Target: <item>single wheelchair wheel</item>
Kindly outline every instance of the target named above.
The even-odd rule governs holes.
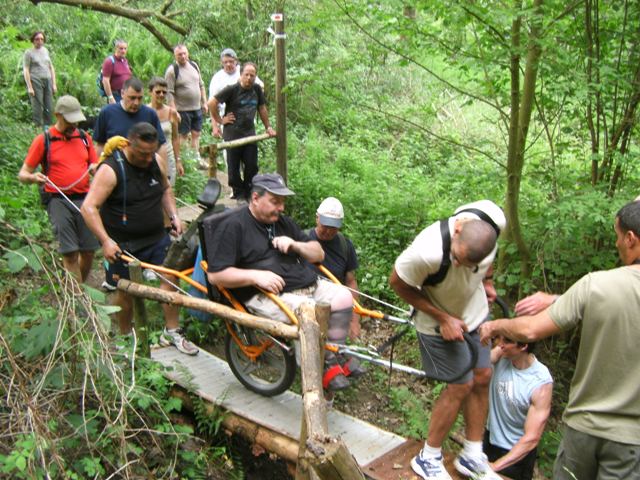
[[[267,397],[274,396],[284,392],[290,387],[295,377],[296,369],[295,354],[293,348],[288,350],[277,342],[269,335],[263,332],[233,324],[228,324],[225,340],[225,352],[228,363],[234,375],[245,387],[254,392]]]

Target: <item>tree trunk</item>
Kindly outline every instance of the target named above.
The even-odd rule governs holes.
[[[518,210],[520,189],[528,130],[534,103],[535,87],[539,62],[541,54],[540,36],[542,17],[542,0],[535,0],[531,17],[522,93],[520,95],[519,76],[519,52],[522,21],[520,15],[514,20],[512,28],[511,86],[511,113],[509,137],[509,148],[507,164],[507,190],[505,206],[505,213],[507,220],[507,238],[516,244],[520,258],[521,266],[521,274],[522,278],[528,278],[531,272],[530,261],[530,253],[522,235]],[[521,8],[521,2],[516,0],[515,5],[516,9]]]

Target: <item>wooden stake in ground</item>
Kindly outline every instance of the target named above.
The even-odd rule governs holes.
[[[364,476],[356,461],[341,440],[332,438],[329,434],[327,420],[327,412],[322,387],[322,376],[323,368],[320,338],[320,327],[316,319],[316,314],[314,308],[310,302],[304,302],[297,311],[300,322],[300,347],[302,387],[303,395],[303,418],[305,427],[302,428],[301,443],[300,447],[303,452],[298,455],[299,465],[301,469],[300,478],[296,473],[296,479],[303,479],[312,478],[312,470],[321,480],[364,480]],[[328,319],[331,310],[324,305],[319,308],[320,316]],[[302,442],[306,430],[306,441]]]
[[[285,42],[286,36],[284,32],[284,13],[277,13],[272,15],[275,29],[275,51],[276,73],[276,130],[277,134],[276,139],[277,171],[287,182],[287,154],[286,95],[284,90],[286,86]]]
[[[144,358],[150,358],[150,349],[148,337],[148,329],[146,311],[143,298],[137,297],[133,297],[133,307],[134,327],[137,337],[138,335],[141,354]],[[129,264],[130,277],[132,281],[142,285],[143,279],[142,269],[139,261],[135,260]]]

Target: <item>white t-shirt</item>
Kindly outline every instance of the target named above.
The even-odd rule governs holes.
[[[479,263],[476,271],[464,266],[454,267],[453,261],[443,281],[434,286],[423,286],[425,279],[439,270],[442,262],[442,240],[439,222],[435,222],[420,233],[411,244],[396,260],[395,269],[399,277],[406,283],[422,290],[435,307],[465,322],[470,332],[474,330],[484,321],[488,314],[488,305],[482,282],[486,272],[493,262],[497,249],[497,245],[488,256]],[[496,204],[488,200],[481,200],[458,208],[453,216],[448,219],[450,232],[453,233],[456,220],[463,218],[479,219],[478,215],[469,212],[456,213],[464,209],[475,208],[487,214],[502,231],[506,225],[506,220],[503,212]],[[414,320],[418,331],[424,334],[437,335],[435,328],[440,325],[434,318],[421,311],[417,311]]]

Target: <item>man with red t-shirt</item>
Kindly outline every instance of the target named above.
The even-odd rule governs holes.
[[[85,281],[90,271],[95,250],[99,247],[97,240],[87,227],[79,211],[83,200],[89,189],[89,173],[95,169],[97,156],[90,136],[77,129],[78,122],[86,120],[77,98],[67,95],[59,98],[54,109],[56,122],[46,133],[37,135],[31,145],[18,175],[19,180],[23,183],[36,183],[43,186],[42,198],[55,234],[60,245],[58,250],[63,256],[63,263],[66,270],[75,275],[78,280]],[[41,171],[35,172],[40,164]],[[64,193],[66,199],[55,187]]]

